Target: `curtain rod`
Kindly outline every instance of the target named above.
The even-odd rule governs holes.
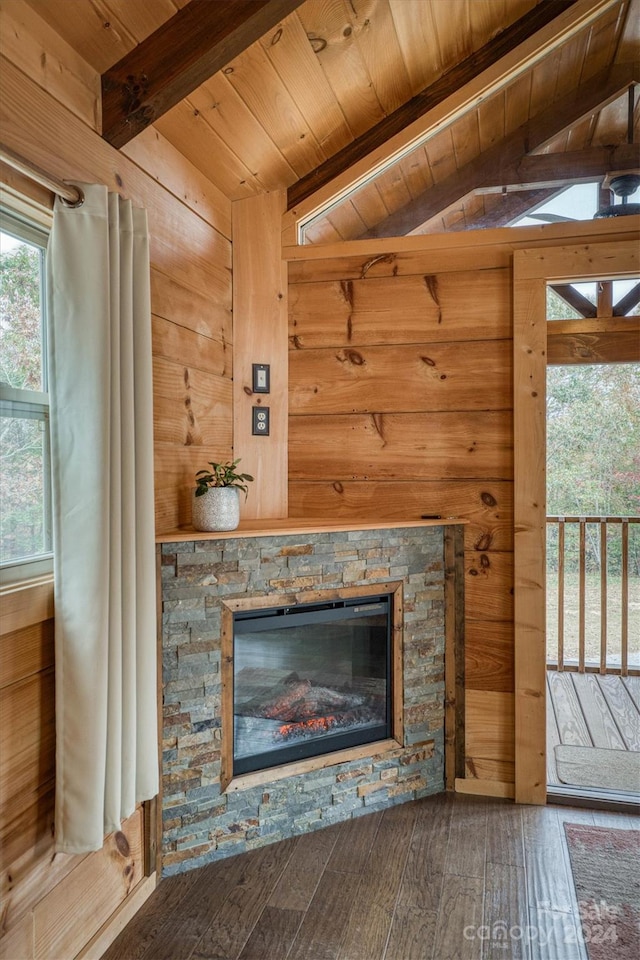
[[[0,143],[0,160],[37,183],[43,186],[59,196],[70,206],[80,206],[84,201],[84,195],[81,189],[65,182],[47,173],[4,145]]]

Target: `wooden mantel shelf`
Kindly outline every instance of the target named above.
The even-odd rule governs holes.
[[[298,535],[345,531],[356,531],[372,529],[390,529],[410,527],[422,527],[445,526],[453,524],[468,524],[468,520],[455,517],[443,517],[438,519],[374,520],[357,520],[346,522],[336,522],[328,521],[324,518],[294,518],[242,521],[237,529],[231,531],[201,532],[187,526],[156,535],[156,543],[182,542],[221,539],[230,539],[240,537],[257,537]]]

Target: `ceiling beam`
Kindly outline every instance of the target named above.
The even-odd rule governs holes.
[[[362,238],[401,236],[411,232],[472,191],[482,188],[486,184],[500,187],[500,181],[509,176],[517,176],[518,166],[528,154],[541,148],[560,133],[614,100],[628,88],[629,84],[640,78],[640,66],[636,64],[619,64],[602,71],[576,88],[449,176],[427,190],[409,204],[392,214],[365,234]]]
[[[640,168],[640,144],[625,144],[602,147],[592,147],[579,151],[524,156],[514,163],[496,168],[476,191],[480,193],[501,193],[506,188],[507,192],[513,192],[551,187],[560,187],[570,183],[585,183],[603,178],[612,171],[630,171]]]
[[[562,0],[545,0],[499,34],[483,47],[445,73],[439,79],[291,187],[288,192],[288,211],[298,206],[297,215],[306,216],[308,205],[303,202],[319,191],[318,204],[323,203],[342,190],[347,170],[352,184],[368,171],[378,167],[404,146],[428,132],[428,128],[453,120],[454,116],[483,100],[505,84],[510,78],[518,75],[592,22],[612,5],[611,0],[577,0],[573,3]],[[336,191],[326,189],[332,180],[336,180]]]
[[[597,317],[597,306],[589,300],[574,287],[570,284],[553,284],[552,288],[567,304],[584,318],[589,319],[593,319]]]
[[[304,0],[189,0],[191,1],[102,75],[102,137],[114,146],[120,148],[226,65],[298,7]]]
[[[501,196],[500,202],[495,204],[492,208],[470,220],[466,220],[447,228],[447,232],[458,232],[472,230],[497,228],[507,226],[517,219],[526,215],[532,210],[549,200],[558,193],[558,188],[544,188],[535,190],[525,190],[517,192],[506,193]]]

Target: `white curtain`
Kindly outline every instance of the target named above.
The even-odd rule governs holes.
[[[155,570],[151,342],[148,236],[146,213],[99,185],[82,185],[86,201],[75,210],[57,199],[47,258],[49,301],[49,342],[55,591],[56,701],[56,850],[68,853],[80,853],[101,848],[106,833],[119,829],[122,820],[134,811],[135,803],[158,793]]]

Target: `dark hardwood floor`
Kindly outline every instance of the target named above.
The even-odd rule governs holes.
[[[495,960],[584,960],[586,955],[579,941],[579,918],[563,828],[563,821],[639,829],[640,817],[557,806],[535,807],[449,794],[409,803],[270,846],[165,880],[105,954],[103,960],[337,960]]]

